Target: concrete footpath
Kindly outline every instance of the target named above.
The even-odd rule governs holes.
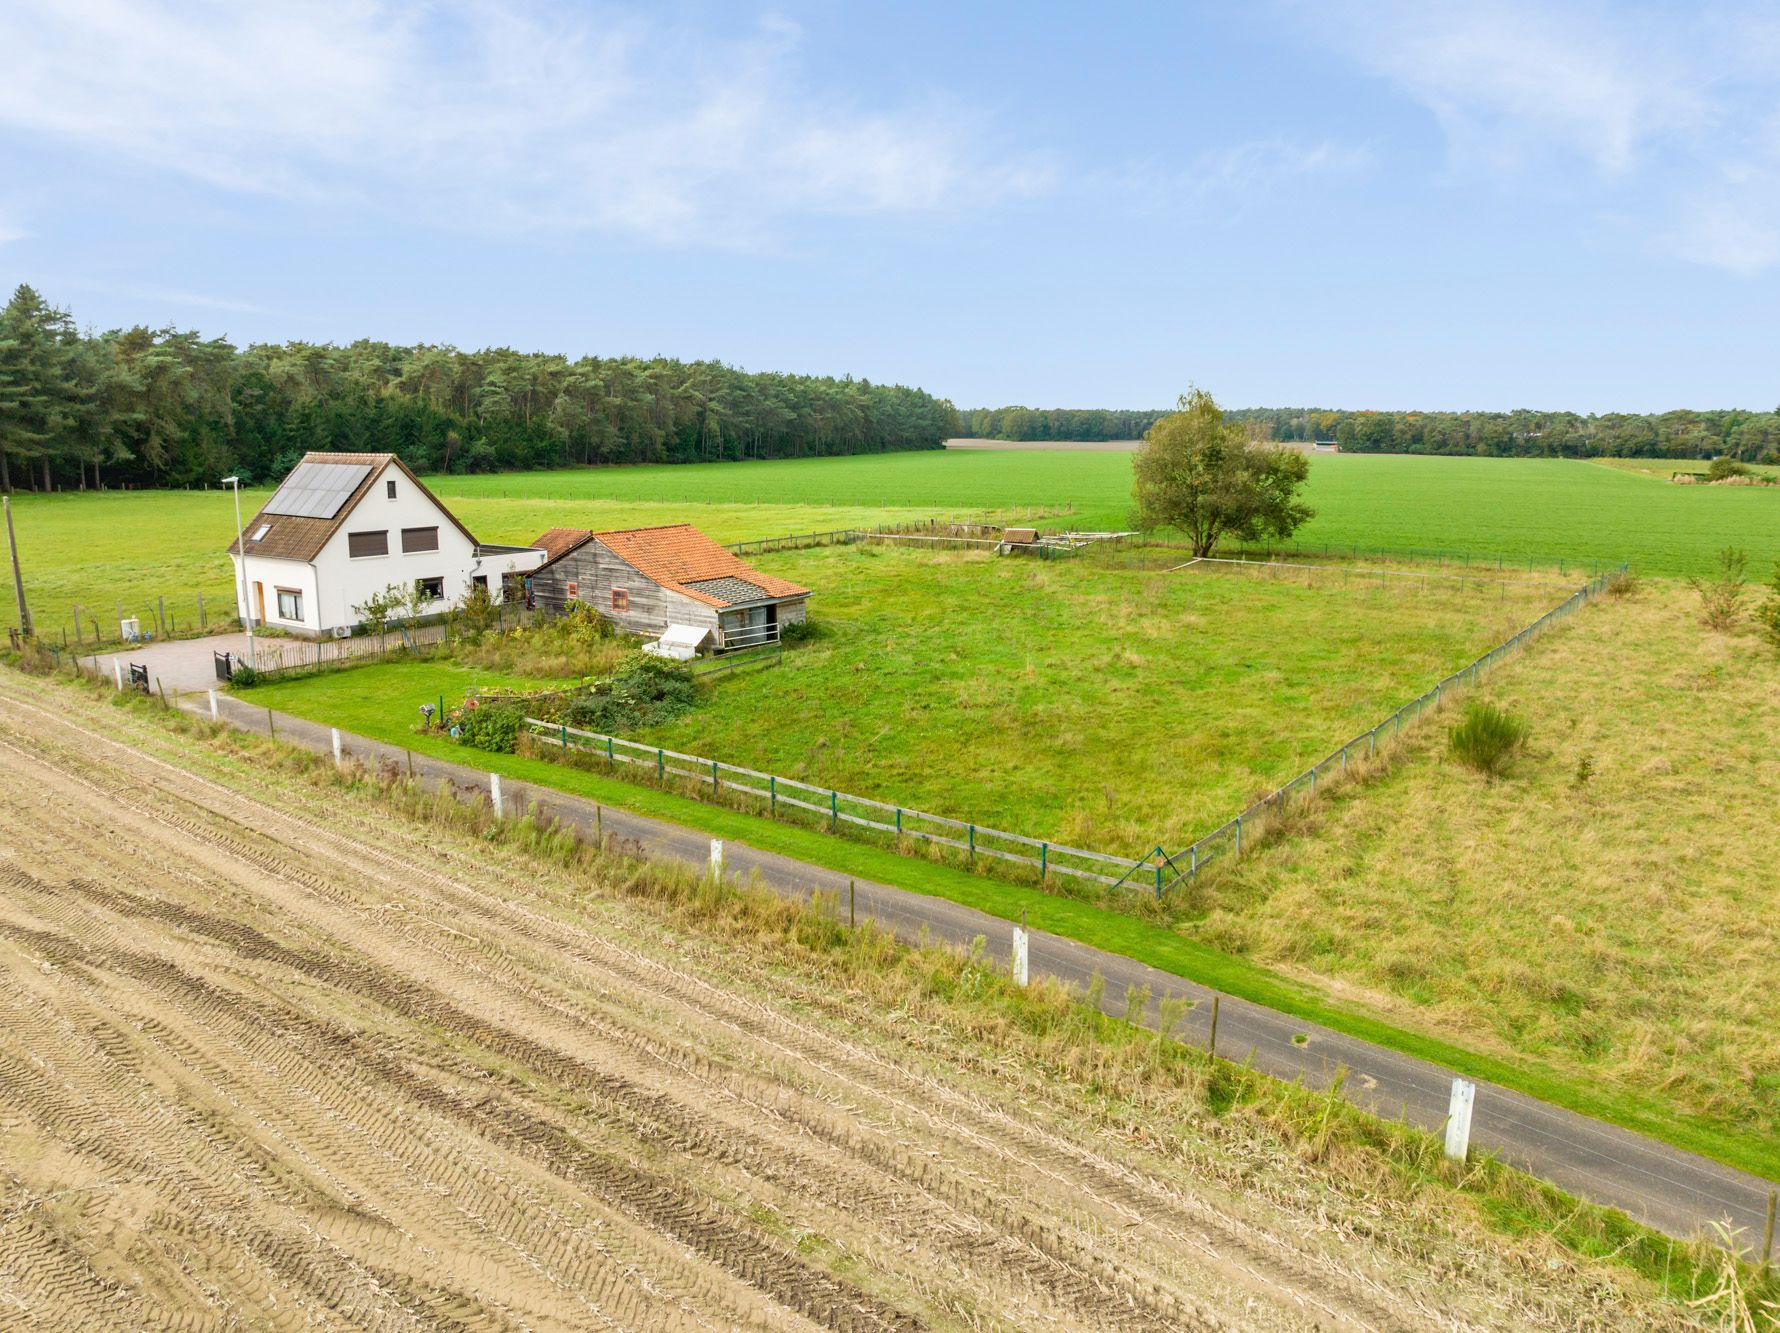
[[[1772,1182],[1493,1084],[1477,1084],[1471,1145],[1585,1199],[1618,1208],[1672,1237],[1693,1238],[1714,1224],[1729,1225],[1745,1252],[1760,1247]],[[1216,1051],[1276,1077],[1322,1090],[1343,1070],[1342,1096],[1371,1112],[1439,1132],[1447,1119],[1453,1071],[1230,996],[1219,997]],[[983,935],[993,956],[1005,960],[1012,954],[1011,923],[949,901],[865,880],[730,841],[724,848],[725,871],[804,899],[819,891],[838,898],[844,912],[851,882],[858,919],[873,919],[909,942],[926,932],[933,941],[964,945]],[[1031,976],[1049,975],[1084,990],[1096,972],[1105,979],[1103,1009],[1124,1017],[1128,987],[1149,987],[1152,999],[1145,1021],[1154,1026],[1160,999],[1173,996],[1198,1001],[1174,1031],[1180,1040],[1203,1046],[1209,1037],[1213,992],[1181,977],[1063,938],[1033,931],[1028,945]],[[502,781],[504,809],[515,813],[530,805],[591,835],[597,824],[606,835],[638,842],[648,853],[703,868],[710,864],[711,838],[706,833],[511,779]],[[343,751],[362,762],[411,766],[416,777],[472,797],[490,791],[488,772],[343,733]],[[326,754],[332,747],[330,728],[217,695],[220,720],[263,735],[273,726],[278,738]],[[209,700],[204,693],[178,696],[181,708],[208,716]]]

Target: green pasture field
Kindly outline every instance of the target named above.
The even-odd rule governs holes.
[[[98,615],[108,637],[116,638],[118,615],[138,615],[146,626],[153,624],[157,598],[163,598],[179,634],[198,627],[199,596],[212,627],[233,628],[234,600],[226,548],[235,536],[234,507],[227,491],[120,492],[14,496],[15,522],[27,592],[39,632],[52,642],[73,631],[76,603],[81,607],[82,633],[91,638],[91,616]],[[448,504],[481,541],[524,544],[555,525],[608,528],[692,521],[722,543],[809,531],[908,521],[933,516],[930,511],[808,503],[768,505],[707,503],[694,506],[667,502],[553,497],[548,482],[571,474],[532,474],[532,497],[452,496]],[[242,514],[248,520],[271,495],[270,490],[243,491]],[[9,576],[0,599],[8,623],[16,623],[16,601]]]
[[[1130,455],[1097,451],[965,450],[763,462],[610,468],[428,479],[478,537],[495,542],[524,542],[551,526],[622,526],[691,520],[724,542],[836,527],[1073,505],[1075,526],[1116,529],[1130,523]],[[1674,576],[1703,572],[1727,542],[1747,549],[1757,570],[1780,557],[1780,488],[1667,486],[1643,468],[1570,461],[1343,455],[1313,459],[1308,498],[1319,513],[1300,536],[1307,545],[1385,552],[1452,551],[1468,557],[1605,566],[1629,559],[1643,573]],[[234,534],[233,510],[226,491],[15,496],[21,557],[39,623],[52,639],[72,624],[74,603],[112,623],[120,612],[149,618],[162,596],[181,630],[196,625],[199,592],[209,611],[233,609],[225,547]],[[248,516],[270,493],[261,489],[242,496]],[[0,608],[15,619],[10,581],[5,581]]]
[[[1780,731],[1780,658],[1748,625],[1728,635],[1705,628],[1691,590],[1649,581],[1627,597],[1603,599],[1496,671],[1479,692],[1528,722],[1529,749],[1505,780],[1487,781],[1446,757],[1444,724],[1418,730],[1391,772],[1332,794],[1303,826],[1195,891],[1189,933],[1199,941],[1352,997],[1392,1020],[1498,1052],[1525,1055],[1622,1090],[1665,1097],[1688,1112],[1780,1144],[1780,1045],[1774,1037],[1775,996],[1780,994],[1780,926],[1773,868],[1780,863],[1780,765],[1772,741]]]
[[[788,651],[781,667],[720,678],[707,689],[699,709],[632,739],[1028,836],[1138,859],[1158,844],[1179,850],[1563,600],[1570,589],[1556,581],[1346,583],[1339,571],[1289,581],[1214,566],[1166,572],[1167,559],[1149,571],[1091,557],[1047,561],[877,545],[770,554],[757,560],[763,569],[817,590],[810,611],[819,636]]]
[[[1747,549],[1758,568],[1780,557],[1780,488],[1656,486],[1644,472],[1577,460],[1470,458],[1394,455],[1335,455],[1313,457],[1307,496],[1318,515],[1299,535],[1302,543],[1368,551],[1434,551],[1606,568],[1625,560],[1645,574],[1673,576],[1704,572],[1719,548],[1730,542]],[[547,485],[563,497],[585,495],[637,500],[809,502],[930,508],[945,513],[991,508],[1074,505],[1077,527],[1122,529],[1131,523],[1131,455],[1113,451],[968,450],[802,460],[640,467],[547,474],[512,474],[453,478],[440,482],[442,494],[519,497]]]

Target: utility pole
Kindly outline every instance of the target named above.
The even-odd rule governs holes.
[[[33,636],[33,625],[27,605],[9,497],[0,495],[0,508],[4,509],[12,572],[22,636],[29,638]]]
[[[231,476],[222,479],[223,483],[231,486],[234,494],[234,505],[238,536],[237,544],[238,590],[242,619],[246,630],[249,666],[257,669],[254,635],[254,622],[248,595],[248,584],[246,574],[246,554],[239,499],[240,476]]]

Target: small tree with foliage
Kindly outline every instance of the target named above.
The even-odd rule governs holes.
[[[473,583],[448,614],[454,637],[465,639],[473,643],[499,624],[502,611],[486,585]]]
[[[1768,598],[1753,612],[1764,636],[1775,649],[1780,653],[1780,560],[1776,560],[1767,588]]]
[[[1748,589],[1745,576],[1748,561],[1747,553],[1733,546],[1726,546],[1716,557],[1717,571],[1710,577],[1693,576],[1689,582],[1701,599],[1703,620],[1709,627],[1722,632],[1730,631],[1737,624]]]
[[[392,584],[351,608],[360,623],[373,629],[378,636],[380,651],[391,622],[397,615],[405,599],[401,585]]]
[[[1721,455],[1712,459],[1705,474],[1709,483],[1750,475],[1750,471],[1744,464],[1726,455]]]
[[[1179,399],[1179,409],[1150,428],[1134,460],[1138,522],[1146,530],[1172,526],[1188,536],[1195,557],[1209,556],[1225,537],[1248,541],[1288,537],[1314,513],[1296,498],[1309,472],[1305,455],[1249,439],[1241,425],[1228,422],[1210,394],[1196,387]]]

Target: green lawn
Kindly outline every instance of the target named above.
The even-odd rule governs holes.
[[[783,667],[718,679],[697,710],[635,739],[1012,832],[1135,859],[1160,842],[1176,851],[1521,628],[1568,594],[1555,583],[1431,587],[1279,581],[1235,571],[1145,571],[1089,559],[1045,562],[899,548],[839,547],[764,556],[761,567],[815,589],[811,614],[820,636],[787,652]]]

